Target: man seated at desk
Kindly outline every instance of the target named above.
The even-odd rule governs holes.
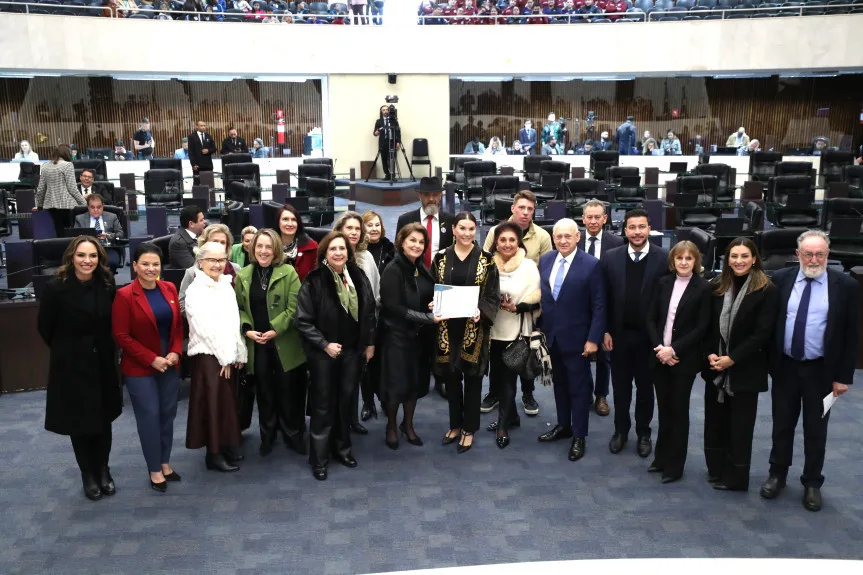
[[[557,143],[556,137],[552,136],[548,139],[547,143],[542,146],[541,153],[543,155],[563,155],[563,150],[561,146]]]
[[[176,159],[185,160],[189,160],[188,143],[188,137],[184,137],[182,140],[182,148],[175,150],[174,157]]]
[[[95,172],[90,169],[84,169],[79,176],[79,190],[84,197],[86,198],[95,192],[93,186],[95,178]]]
[[[74,227],[95,229],[98,240],[104,241],[115,238],[119,239],[124,236],[124,231],[117,215],[110,212],[104,212],[104,199],[97,193],[92,193],[87,196],[88,213],[79,214],[75,219]],[[106,248],[110,270],[115,273],[120,263],[120,254],[116,249]]]

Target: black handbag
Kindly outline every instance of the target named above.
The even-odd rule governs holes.
[[[505,348],[502,354],[502,360],[506,367],[517,373],[522,377],[528,379],[533,379],[542,373],[542,366],[535,349],[531,349],[531,341],[533,334],[533,318],[531,313],[531,335],[524,336],[524,319],[525,313],[521,313],[519,336]]]

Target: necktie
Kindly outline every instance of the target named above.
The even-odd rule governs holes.
[[[200,140],[203,146],[204,142],[204,137],[202,132],[198,132]]]
[[[100,223],[100,221],[97,217],[95,220],[95,224],[94,228],[96,233],[98,234],[102,234],[102,229]]]
[[[424,258],[426,267],[430,269],[431,265],[432,253],[432,244],[431,246],[432,236],[433,216],[427,216],[426,225],[426,229],[428,237],[429,244],[427,247]]]
[[[594,236],[589,236],[589,239],[588,237],[590,243],[588,251],[588,255],[595,256],[595,243],[598,237]]]
[[[565,268],[567,261],[566,259],[562,258],[554,282],[552,294],[554,299],[557,300],[560,291],[564,280]]]
[[[636,263],[639,262],[640,259],[642,255],[642,252],[634,252],[634,260]]]
[[[798,307],[793,330],[790,350],[792,358],[799,360],[805,359],[805,336],[806,324],[811,295],[812,278],[805,278],[806,282]]]
[[[85,188],[83,191],[83,195],[86,196],[90,194],[90,188]]]

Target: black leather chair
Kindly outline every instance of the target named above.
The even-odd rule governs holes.
[[[95,180],[100,180],[104,181],[108,179],[107,174],[106,161],[99,159],[89,159],[85,160],[76,160],[72,162],[76,173],[76,181],[81,171],[85,169],[93,170],[95,174]]]
[[[236,201],[226,201],[225,205],[226,213],[222,218],[222,222],[228,227],[236,241],[240,241],[242,229],[248,225],[249,216],[244,204]]]
[[[820,173],[822,185],[825,185],[831,182],[843,181],[843,169],[846,167],[851,167],[855,165],[855,158],[853,153],[846,151],[826,150],[821,153],[820,168]]]
[[[561,185],[559,199],[565,201],[567,206],[567,213],[571,216],[576,217],[581,215],[583,211],[583,205],[591,199],[605,195],[605,182],[598,180],[586,178],[572,178],[564,181]]]
[[[222,171],[224,172],[227,165],[239,163],[252,163],[252,158],[251,154],[247,153],[234,153],[221,156]]]
[[[144,174],[145,200],[147,205],[162,205],[171,207],[175,207],[180,205],[182,201],[183,191],[183,180],[181,171],[170,169],[160,169],[156,170],[149,170]]]
[[[721,215],[721,210],[712,207],[715,203],[716,195],[718,188],[718,177],[711,175],[693,175],[689,176],[679,175],[677,181],[677,195],[674,202],[677,207],[678,221],[683,226],[706,229],[714,225]],[[694,196],[694,199],[688,199],[683,196]]]
[[[149,165],[150,169],[172,169],[182,171],[182,160],[175,158],[153,158],[149,160]]]
[[[279,219],[284,205],[272,200],[266,200],[261,203],[263,212],[263,221],[265,222],[265,226],[279,231]]]
[[[74,238],[52,238],[50,239],[35,240],[32,242],[33,260],[33,266],[38,268],[38,273],[33,275],[51,276],[54,275],[61,264],[63,254]]]
[[[842,171],[842,181],[848,184],[849,188],[848,195],[852,198],[863,198],[863,166],[856,165],[852,166],[843,166]]]
[[[304,229],[306,234],[312,239],[319,243],[321,242],[326,235],[332,231],[332,230],[328,228],[314,227],[305,227]]]
[[[327,158],[321,157],[323,158],[306,158],[302,161],[304,165],[319,164],[327,165],[332,168],[334,165],[332,158]]]
[[[822,212],[822,228],[831,235],[830,250],[830,259],[840,260],[846,270],[856,266],[863,265],[863,235],[861,235],[861,221],[863,221],[863,199],[853,198],[834,198],[825,200]],[[839,229],[840,225],[834,225],[843,220],[849,224]],[[849,232],[846,228],[854,228]]]
[[[756,244],[761,255],[765,270],[769,273],[784,268],[791,261],[796,261],[797,238],[802,233],[808,230],[808,228],[785,228],[781,229],[772,229],[755,232]]]
[[[551,200],[558,196],[561,183],[569,177],[570,166],[567,162],[552,160],[545,160],[540,163],[540,169],[537,182],[531,188],[538,200],[545,201]]]
[[[103,198],[103,202],[106,204],[116,205],[115,187],[112,182],[102,181],[94,181],[92,188],[94,192],[98,194]],[[125,202],[125,198],[121,198],[124,204]]]
[[[606,180],[607,176],[606,172],[608,168],[619,165],[620,154],[616,151],[595,151],[590,154],[590,169],[594,179],[601,180]]]
[[[225,200],[228,201],[240,202],[247,206],[256,203],[260,203],[261,197],[261,188],[252,182],[242,181],[227,181],[225,189]]]
[[[499,198],[495,197],[494,200],[494,209],[492,223],[495,224],[508,220],[512,215],[513,199]]]
[[[812,163],[808,162],[786,161],[781,161],[774,165],[774,176],[783,176],[798,175],[811,177],[813,182],[816,174]]]
[[[778,227],[813,227],[819,224],[817,209],[798,207],[802,204],[798,203],[791,207],[786,207],[792,201],[789,197],[793,195],[799,196],[805,196],[805,205],[811,205],[814,201],[814,190],[812,186],[813,178],[808,175],[785,175],[769,178],[766,192],[766,199],[771,205],[768,210],[768,218]]]
[[[763,228],[764,210],[758,203],[750,201],[745,204],[743,211],[743,215],[745,222],[744,230],[748,232],[751,235]]]
[[[614,186],[614,198],[616,202],[639,205],[640,206],[646,197],[646,190],[639,185],[633,186],[623,184],[623,178],[640,178],[640,171],[638,167],[632,166],[613,166],[608,168],[606,172],[608,185]]]
[[[306,189],[306,182],[308,178],[313,178],[331,180],[333,179],[333,170],[332,166],[325,164],[305,164],[305,163],[298,166],[297,177],[298,177],[298,181],[297,185],[299,189],[304,190]]]
[[[233,163],[223,166],[222,177],[223,183],[232,182],[238,182],[252,183],[260,188],[261,183],[260,172],[260,166],[255,163],[249,162],[247,163]]]
[[[170,268],[169,259],[169,245],[170,241],[173,236],[172,234],[167,235],[156,238],[148,241],[158,247],[159,247],[162,253],[161,263],[163,268]]]
[[[490,207],[494,206],[498,199],[504,200],[512,204],[512,199],[518,191],[519,181],[518,177],[514,176],[496,176],[486,176],[482,178],[482,197],[481,202],[483,206]]]
[[[551,160],[553,157],[546,155],[528,155],[523,157],[523,169],[525,180],[529,182],[536,183],[539,181],[540,168],[543,161]]]
[[[457,184],[464,184],[464,165],[469,162],[480,161],[483,157],[479,156],[476,157],[457,157],[452,160],[452,172],[446,176],[447,181],[453,182]]]
[[[778,152],[760,151],[762,152],[755,152],[750,155],[750,169],[749,174],[751,180],[767,183],[770,177],[775,176],[775,170],[774,166],[778,163],[782,161],[782,154]]]
[[[316,210],[320,213],[312,213],[310,219],[313,225],[317,227],[332,224],[335,218],[334,209],[335,183],[334,180],[311,177],[307,177],[305,182],[311,210]]]
[[[716,267],[716,238],[710,233],[698,227],[695,227],[690,230],[689,237],[689,241],[693,242],[698,248],[702,256],[702,265],[704,269],[704,277],[711,278]]]
[[[414,138],[412,143],[411,162],[413,166],[422,165],[428,165],[429,177],[432,177],[432,165],[430,159],[427,139],[423,138]]]
[[[19,182],[26,184],[32,184],[35,189],[38,184],[39,180],[41,165],[28,162],[21,162],[19,165],[19,173],[18,178]]]
[[[736,186],[734,181],[735,177],[735,170],[726,164],[718,163],[706,163],[695,166],[694,174],[699,175],[712,175],[717,177],[718,181],[718,186],[716,196],[716,202],[725,203],[733,202],[735,198],[735,192]]]

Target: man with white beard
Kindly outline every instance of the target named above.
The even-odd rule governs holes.
[[[773,428],[769,475],[760,492],[762,497],[770,499],[776,498],[785,486],[788,469],[791,465],[795,430],[802,406],[804,437],[804,463],[800,482],[804,485],[803,506],[809,511],[819,511],[822,506],[821,487],[825,478],[821,474],[824,462],[829,412],[822,417],[824,396],[831,393],[836,397],[846,392],[853,381],[858,348],[860,295],[858,283],[843,272],[827,269],[830,239],[821,230],[810,230],[801,234],[797,240],[799,267],[787,268],[775,272],[772,279],[778,289],[780,303],[771,358]]]

